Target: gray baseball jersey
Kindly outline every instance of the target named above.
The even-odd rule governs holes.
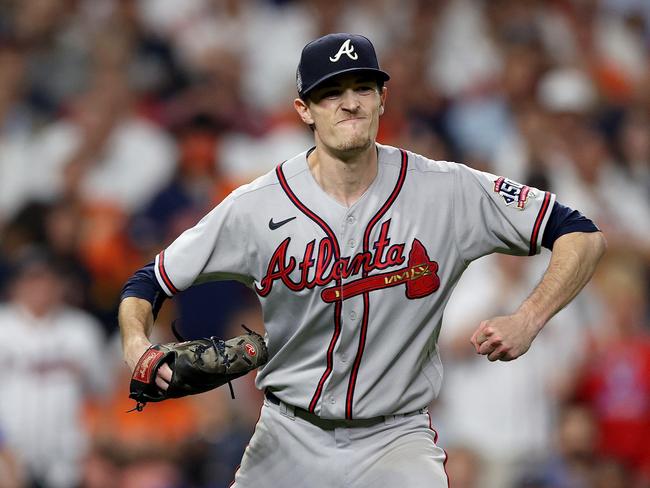
[[[275,170],[234,191],[195,226],[185,232],[156,257],[156,276],[161,286],[170,296],[202,280],[236,279],[253,288],[261,301],[270,359],[258,372],[256,386],[273,391],[282,401],[329,419],[365,418],[416,411],[428,405],[437,395],[442,379],[442,368],[436,345],[445,304],[463,270],[473,260],[492,252],[526,255],[539,252],[543,233],[555,195],[455,163],[435,161],[390,146],[378,145],[378,175],[357,203],[347,208],[324,192],[310,173],[306,151],[278,166]]]

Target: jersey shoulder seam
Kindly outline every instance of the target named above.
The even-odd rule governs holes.
[[[307,171],[309,171],[309,166],[304,166],[306,167],[302,168],[298,171],[290,175],[288,175],[283,171],[286,180],[288,181],[297,177],[301,175]]]
[[[461,259],[465,266],[469,265],[468,261],[465,257],[459,244],[457,219],[453,219],[454,233],[454,245]],[[455,199],[456,192],[456,188],[458,185],[458,171],[452,171],[453,183],[453,187],[452,194],[455,196],[451,199],[452,209],[451,214],[456,215],[455,211],[456,203],[456,197]]]
[[[239,188],[233,191],[233,200],[236,200],[244,196],[264,189],[271,186],[279,185],[279,181],[271,181],[267,183],[262,184],[253,188],[244,188],[245,186],[249,186],[253,185],[254,181],[253,182],[240,186]]]
[[[405,150],[411,162],[408,167],[408,171],[413,171],[421,173],[440,173],[445,174],[452,173],[458,163],[448,161],[431,159],[416,153],[406,150]]]
[[[251,182],[241,186],[237,189],[233,191],[238,193],[233,195],[233,199],[237,199],[251,193],[262,190],[271,186],[281,186],[276,174],[277,168],[286,162],[285,161],[277,166],[272,170],[261,176]],[[296,177],[308,170],[308,166],[290,175],[284,174],[287,181]],[[272,180],[266,183],[261,183],[253,188],[243,188],[247,186],[253,186],[258,181],[266,177],[268,177]]]

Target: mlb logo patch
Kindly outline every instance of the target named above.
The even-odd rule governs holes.
[[[531,189],[527,186],[503,177],[499,177],[495,182],[494,188],[494,192],[498,193],[504,200],[506,205],[508,206],[516,203],[518,209],[522,210],[525,208]]]

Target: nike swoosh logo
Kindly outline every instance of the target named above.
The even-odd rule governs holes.
[[[285,224],[297,218],[295,216],[278,222],[273,222],[273,221],[272,217],[269,221],[269,227],[271,230],[275,230]]]

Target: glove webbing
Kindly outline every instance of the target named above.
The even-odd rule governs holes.
[[[230,362],[226,353],[225,352],[225,341],[219,339],[215,341],[215,336],[209,338],[212,343],[213,348],[224,358],[224,363],[227,369],[230,365]],[[179,319],[175,319],[171,325],[172,332],[179,342],[184,342],[186,340],[179,331],[176,324]],[[230,380],[227,383],[229,387],[230,393],[233,400],[235,399],[234,389]],[[254,333],[246,325],[242,324],[240,325],[250,334]],[[200,356],[206,350],[201,346],[197,346],[197,350],[199,347],[203,350],[197,351]]]
[[[226,368],[230,367],[230,361],[225,351],[226,347],[225,341],[212,336],[208,339],[211,341],[211,345],[218,354],[222,357]],[[186,340],[179,331],[176,323],[178,319],[172,322],[171,329],[174,335],[179,342],[185,342]],[[143,402],[136,402],[136,406],[132,409],[125,412],[128,413],[135,411],[141,412],[147,404]],[[200,360],[202,354],[207,350],[204,346],[198,345],[195,351]],[[226,383],[228,383],[230,393],[232,399],[235,399],[234,389],[230,380]],[[252,333],[251,329],[242,324],[241,325],[248,333]]]
[[[215,338],[213,335],[209,338],[212,347],[218,355],[222,357],[227,370],[230,366],[230,361],[226,352],[226,345],[224,340]],[[202,363],[201,355],[207,350],[206,346],[201,345],[197,345],[195,351],[199,359]],[[230,380],[226,383],[228,384],[232,399],[235,399],[234,389]]]

